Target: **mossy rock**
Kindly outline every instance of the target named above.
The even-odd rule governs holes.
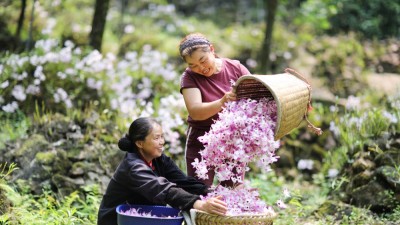
[[[373,211],[377,213],[389,212],[389,211],[393,210],[396,206],[400,204],[400,203],[396,198],[394,192],[384,186],[379,182],[375,181],[371,181],[371,182],[358,188],[353,189],[351,195],[351,201],[354,205],[365,208],[369,208]]]
[[[33,131],[36,133],[40,133],[44,135],[46,139],[52,142],[56,142],[60,140],[67,139],[69,135],[75,136],[76,133],[80,136],[76,139],[80,139],[81,135],[81,129],[83,129],[68,117],[58,113],[54,114],[48,114],[43,118],[44,122],[35,125]]]
[[[400,196],[400,168],[397,168],[389,166],[381,166],[383,167],[379,167],[376,171],[377,177],[384,181],[385,182],[393,189],[396,194],[396,195]]]
[[[353,211],[353,207],[350,205],[344,203],[331,200],[326,200],[315,212],[316,216],[320,218],[326,217],[328,215],[333,215],[339,220],[343,218],[345,216],[349,216],[351,215]]]
[[[350,184],[352,185],[348,186],[352,189],[359,187],[360,187],[369,183],[373,178],[374,173],[373,172],[369,170],[366,170],[359,173],[352,177]]]
[[[51,180],[53,184],[61,195],[66,196],[70,194],[78,189],[83,185],[85,184],[85,181],[81,178],[74,179],[67,176],[65,176],[61,174],[55,174],[52,178]]]
[[[50,151],[42,152],[38,152],[35,157],[37,163],[43,166],[50,166],[53,172],[62,172],[66,173],[71,167],[71,163],[68,159],[67,154],[63,149],[58,149],[58,148]]]
[[[74,177],[81,176],[83,176],[87,170],[87,163],[83,162],[84,161],[81,161],[73,163],[70,171],[70,175]]]
[[[40,151],[47,150],[49,143],[45,138],[43,135],[38,134],[34,134],[24,141],[21,147],[16,150],[14,154],[15,157],[23,157],[28,158],[29,161],[31,161],[36,153]]]
[[[378,155],[375,157],[375,161],[378,166],[396,166],[400,165],[400,149],[393,149],[395,150],[390,150]]]
[[[57,154],[53,151],[50,151],[46,152],[38,152],[35,157],[38,162],[44,165],[52,165],[54,162],[57,156]]]
[[[360,173],[366,170],[373,170],[375,167],[375,163],[372,161],[368,159],[364,158],[357,158],[352,165],[353,174],[354,173]]]

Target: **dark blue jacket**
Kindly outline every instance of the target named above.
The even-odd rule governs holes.
[[[170,158],[164,154],[152,161],[154,170],[147,165],[140,157],[137,152],[128,152],[118,167],[111,180],[103,197],[98,214],[98,225],[110,225],[117,224],[117,218],[116,207],[121,204],[159,205],[169,205],[175,208],[183,210],[187,210],[193,207],[194,202],[199,199],[199,195],[205,195],[208,190],[207,186],[192,177],[186,176]]]

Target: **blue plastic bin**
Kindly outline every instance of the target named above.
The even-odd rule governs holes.
[[[179,215],[180,210],[166,206],[136,205],[122,204],[124,205],[120,205],[116,208],[118,225],[182,225],[183,221],[183,217]],[[150,213],[159,217],[146,217],[136,216],[124,215],[120,212],[124,212],[132,208],[138,209],[138,212]],[[162,217],[166,217],[170,216],[173,218],[160,218]]]

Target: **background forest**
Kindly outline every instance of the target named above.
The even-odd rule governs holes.
[[[281,195],[280,190],[287,188],[292,195],[284,200],[288,207],[284,210],[276,208],[279,215],[273,224],[400,224],[400,2],[389,0],[352,1],[348,0],[236,0],[232,1],[154,0],[133,1],[123,0],[1,0],[0,8],[0,224],[95,224],[100,201],[111,176],[124,154],[118,150],[117,142],[132,121],[139,116],[153,116],[161,121],[167,142],[167,152],[185,172],[183,147],[186,139],[185,135],[187,114],[179,88],[179,78],[185,67],[179,56],[178,47],[180,39],[190,32],[202,32],[212,41],[219,56],[238,59],[254,74],[277,74],[289,67],[301,72],[311,83],[314,109],[308,115],[311,122],[325,132],[317,137],[303,124],[281,140],[281,146],[277,153],[280,157],[270,173],[262,173],[255,163],[246,177],[258,189],[263,200],[272,205]]]

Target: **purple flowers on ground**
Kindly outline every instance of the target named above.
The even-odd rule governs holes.
[[[155,218],[175,218],[178,216],[160,216],[154,215],[150,212],[146,212],[142,211],[139,207],[138,209],[134,208],[131,208],[125,211],[121,211],[120,214],[130,216],[146,217]]]

